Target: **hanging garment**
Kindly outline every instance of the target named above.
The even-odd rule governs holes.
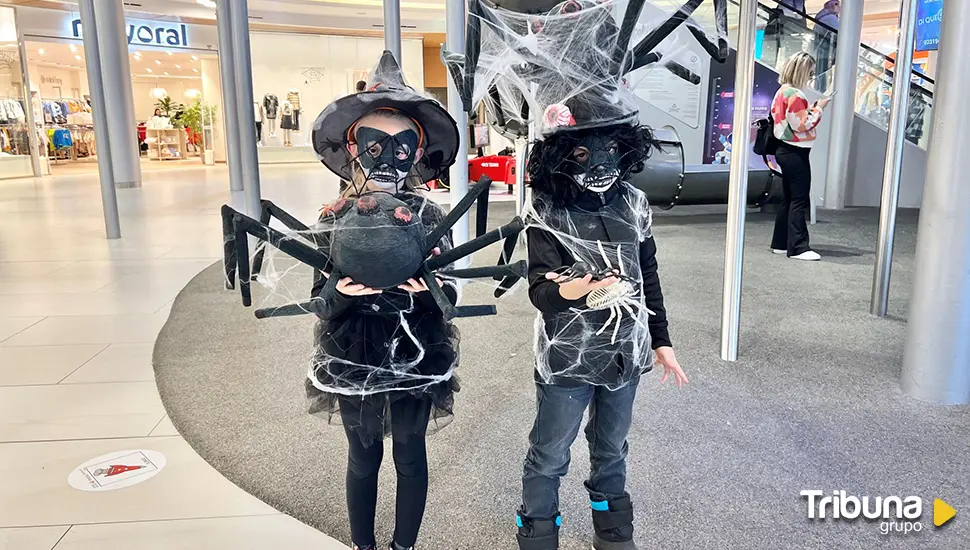
[[[271,119],[276,119],[279,106],[279,101],[276,95],[268,92],[263,99],[263,108],[266,118]]]
[[[294,110],[298,110],[301,108],[300,99],[300,93],[295,89],[291,88],[287,95],[287,100],[291,105]]]

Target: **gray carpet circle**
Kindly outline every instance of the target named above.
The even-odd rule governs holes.
[[[915,237],[915,215],[903,213],[898,233],[892,302],[895,319],[875,319],[867,313],[876,217],[871,210],[825,213],[827,223],[812,227],[813,241],[834,250],[861,251],[809,265],[772,255],[767,247],[772,219],[753,213],[748,222],[741,359],[732,365],[718,360],[720,291],[724,236],[723,214],[714,213],[711,221],[674,212],[655,216],[661,270],[674,344],[692,383],[681,390],[658,384],[659,372],[645,377],[639,391],[629,443],[628,485],[635,504],[637,541],[641,548],[970,548],[970,522],[957,520],[944,530],[932,529],[932,511],[924,512],[924,530],[911,535],[880,535],[878,522],[809,521],[802,489],[845,490],[854,495],[916,495],[970,505],[970,410],[966,407],[942,407],[910,399],[899,390],[898,379]],[[310,317],[257,320],[233,292],[224,289],[220,262],[200,273],[179,295],[155,347],[154,368],[163,403],[177,429],[201,456],[231,481],[278,509],[349,545],[344,492],[346,441],[342,429],[307,414],[302,392],[314,320]],[[519,503],[520,476],[535,404],[531,342],[534,311],[522,289],[499,302],[499,316],[458,320],[462,335],[461,391],[456,398],[456,419],[428,440],[431,489],[418,547],[431,550],[515,549],[514,513]],[[572,449],[572,468],[562,483],[563,550],[589,549],[592,529],[583,482],[590,463],[582,434]],[[379,540],[387,540],[393,527],[394,470],[386,452],[378,506]],[[467,288],[464,303],[492,303],[490,288],[480,285]],[[303,271],[290,286],[309,289],[309,273]],[[499,204],[492,214],[496,224],[511,214]],[[255,303],[266,298],[254,285]]]

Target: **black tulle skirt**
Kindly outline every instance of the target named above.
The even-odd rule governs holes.
[[[443,320],[440,314],[426,313],[404,316],[358,315],[336,321],[321,321],[317,328],[317,346],[306,383],[310,414],[323,417],[333,424],[344,424],[348,431],[356,433],[365,447],[391,434],[391,403],[409,395],[418,399],[408,399],[413,406],[395,408],[396,413],[408,417],[394,419],[400,434],[433,432],[447,425],[453,417],[454,395],[460,388],[455,372],[459,357],[459,335],[457,327]],[[411,427],[401,431],[400,426]]]

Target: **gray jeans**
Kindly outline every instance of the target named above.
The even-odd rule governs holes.
[[[589,407],[589,419],[585,431],[589,446],[591,470],[585,485],[592,501],[608,501],[625,496],[627,443],[626,439],[632,420],[632,410],[639,378],[623,388],[612,392],[602,386],[584,385],[574,387],[537,384],[537,411],[534,425],[530,435],[530,447],[524,463],[523,486],[523,516],[534,519],[551,519],[559,513],[559,493],[560,479],[567,473],[570,462],[570,447],[577,437],[584,411]]]

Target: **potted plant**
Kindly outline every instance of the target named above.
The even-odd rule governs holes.
[[[175,101],[170,96],[166,96],[156,102],[155,106],[162,111],[163,116],[169,118],[174,128],[183,128],[185,125],[182,119],[184,112],[185,106]]]
[[[203,133],[206,127],[211,127],[215,121],[215,117],[216,107],[205,103],[200,98],[190,105],[185,108],[180,120],[187,130],[188,138],[190,143],[197,147],[202,148],[202,143]],[[204,136],[209,140],[213,139],[211,133]],[[202,152],[203,161],[205,161],[205,151]]]

